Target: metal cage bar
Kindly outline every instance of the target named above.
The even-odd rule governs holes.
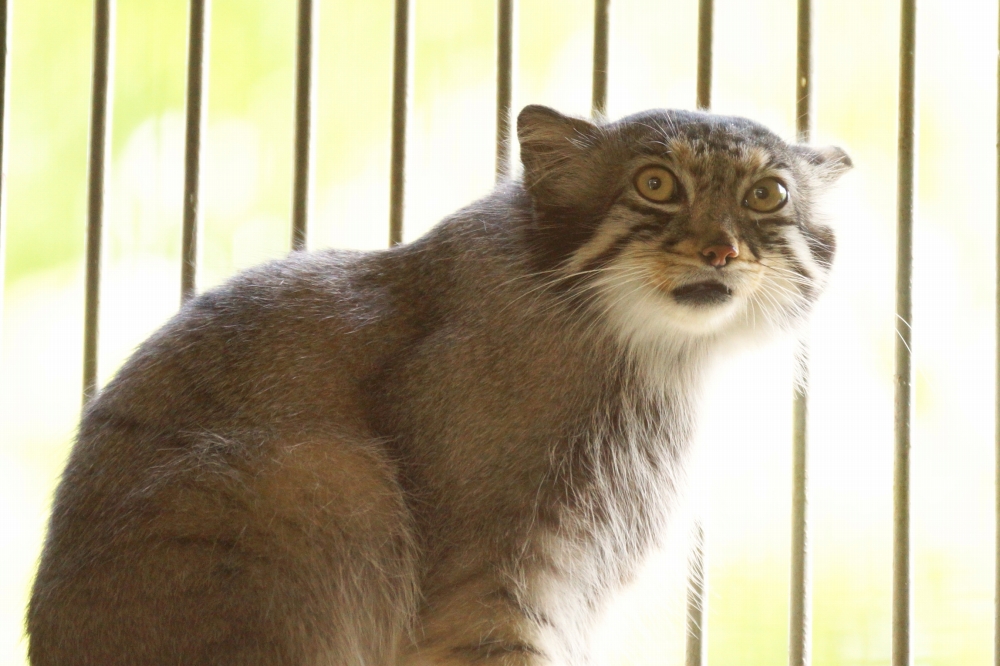
[[[298,13],[295,98],[294,163],[292,213],[292,249],[298,251],[306,249],[312,172],[311,168],[313,147],[312,132],[315,96],[314,80],[316,67],[317,51],[315,43],[315,27],[318,23],[319,0],[299,0]]]
[[[6,179],[7,169],[7,129],[9,80],[8,71],[10,23],[10,6],[13,0],[0,0],[0,332],[2,332],[4,279],[6,248],[6,213],[8,192]]]
[[[404,181],[409,85],[409,70],[411,65],[412,31],[411,0],[395,0],[395,11],[392,104],[391,154],[390,163],[390,218],[389,241],[391,246],[402,242],[403,232],[405,185]]]
[[[807,434],[808,412],[808,349],[804,344],[799,352],[802,376],[801,383],[795,387],[793,402],[793,442],[792,461],[793,473],[791,555],[789,621],[789,666],[808,666],[811,662],[811,568],[808,527],[808,443]]]
[[[698,521],[694,528],[694,542],[690,557],[688,579],[686,666],[704,666],[707,662],[707,639],[706,635],[707,603],[707,566],[705,554],[705,539],[703,525]],[[713,0],[699,0],[696,107],[700,110],[709,110],[711,103],[713,31]]]
[[[702,524],[697,524],[693,532],[693,545],[689,560],[689,573],[687,602],[686,649],[685,662],[686,666],[704,666],[707,662],[707,648],[706,623],[707,614],[706,599],[706,590],[707,576],[705,558],[705,539]]]
[[[998,37],[997,80],[997,124],[996,128],[997,172],[997,184],[996,217],[997,223],[996,252],[996,309],[995,313],[996,321],[995,342],[996,350],[995,365],[996,378],[995,409],[995,519],[995,523],[994,605],[994,666],[1000,666],[1000,37]],[[998,35],[1000,35],[1000,3],[998,3]]]
[[[915,179],[916,116],[915,99],[916,0],[903,0],[901,4],[898,142],[896,295],[895,394],[894,471],[893,494],[894,499],[892,629],[892,666],[909,666],[912,660],[910,647],[911,607],[910,514],[910,461],[913,400],[912,331],[912,267]]]
[[[793,480],[791,569],[790,575],[789,638],[789,666],[808,666],[811,662],[811,564],[809,548],[808,519],[808,449],[807,444],[808,394],[804,385],[795,388],[793,406]],[[803,373],[807,373],[808,352],[802,348]]]
[[[510,173],[510,163],[512,132],[513,67],[515,35],[515,0],[497,0],[497,86],[496,109],[496,154],[495,173],[498,181]]]
[[[191,0],[188,51],[185,143],[185,160],[181,284],[181,302],[185,302],[195,295],[198,260],[200,159],[201,155],[201,132],[205,122],[207,106],[208,78],[207,55],[209,48],[209,19],[211,8],[211,0]]]
[[[594,38],[593,53],[592,88],[592,95],[591,112],[593,117],[604,116],[606,112],[607,98],[608,63],[609,47],[609,24],[610,0],[595,0]]]
[[[804,342],[799,351],[799,367],[802,374],[793,394],[792,513],[789,625],[789,666],[808,666],[811,662],[811,574],[808,526],[808,408],[809,354],[808,345]],[[799,0],[797,19],[796,125],[797,141],[808,142],[811,137],[813,117],[812,108],[812,23],[811,0]]]
[[[714,11],[714,0],[699,0],[698,27],[697,85],[696,105],[699,110],[706,110],[711,107],[712,77],[713,31]]]
[[[106,164],[110,142],[111,107],[110,102],[113,86],[112,56],[114,47],[115,0],[94,0],[94,44],[89,153],[86,257],[83,380],[83,400],[85,405],[97,392],[97,355],[101,268],[102,236]]]

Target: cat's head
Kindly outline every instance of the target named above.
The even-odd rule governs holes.
[[[633,115],[613,123],[596,124],[539,106],[527,106],[517,118],[524,184],[533,202],[534,218],[525,233],[539,272],[549,275],[553,286],[574,292],[575,298],[600,308],[628,338],[663,336],[669,330],[674,338],[699,339],[743,330],[748,333],[793,328],[801,321],[825,284],[835,250],[834,232],[815,217],[815,202],[824,189],[852,166],[843,150],[786,143],[764,127],[747,119],[681,111],[655,110]]]

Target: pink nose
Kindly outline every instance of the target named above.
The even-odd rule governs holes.
[[[736,246],[725,244],[720,244],[705,248],[702,252],[709,264],[715,267],[720,267],[725,266],[729,258],[734,258],[739,255]]]

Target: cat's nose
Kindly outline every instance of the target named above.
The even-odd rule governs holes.
[[[702,254],[710,265],[718,268],[726,265],[727,261],[738,256],[738,250],[733,244],[718,244],[706,248],[702,250]]]

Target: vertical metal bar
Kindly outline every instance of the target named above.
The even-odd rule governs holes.
[[[697,89],[696,104],[698,109],[706,110],[711,107],[713,32],[713,22],[714,4],[713,0],[699,0],[698,41],[697,76]]]
[[[412,28],[411,5],[412,0],[395,0],[395,24],[393,70],[391,158],[390,165],[390,230],[389,237],[390,245],[396,245],[402,242],[404,207],[404,184],[407,119],[412,40],[411,35]]]
[[[907,666],[911,663],[910,644],[911,611],[910,512],[910,461],[913,400],[912,331],[912,259],[915,181],[915,129],[916,125],[915,88],[916,0],[902,0],[901,8],[897,197],[896,327],[895,362],[894,504],[893,602],[892,629],[892,666]]]
[[[813,99],[811,92],[812,88],[812,26],[811,0],[798,0],[797,27],[797,70],[796,93],[796,121],[797,141],[802,142],[807,142],[811,140]]]
[[[12,0],[0,0],[0,332],[2,332],[3,310],[3,299],[6,249],[7,165],[7,104],[9,83],[8,70],[9,36],[10,17]]]
[[[595,0],[592,94],[592,117],[605,116],[607,101],[608,61],[609,55],[609,18],[610,0]]]
[[[686,666],[704,666],[707,662],[707,639],[706,635],[707,601],[707,584],[704,529],[700,521],[695,526],[695,544],[690,556],[689,567],[687,622]],[[699,0],[699,8],[696,105],[699,110],[708,110],[711,105],[713,31],[713,0]]]
[[[111,97],[113,85],[112,56],[114,48],[114,0],[95,0],[94,25],[94,52],[92,82],[92,98],[90,126],[88,192],[86,258],[83,380],[83,400],[85,404],[96,394],[98,326],[105,177],[105,165],[108,157],[111,119]]]
[[[704,551],[704,532],[701,524],[697,524],[693,532],[694,542],[689,561],[689,573],[687,614],[686,666],[704,666],[707,662],[707,644],[705,620],[707,612],[706,605],[706,573]]]
[[[1000,666],[1000,37],[998,37],[997,84],[997,119],[996,134],[997,168],[996,214],[997,224],[996,253],[996,310],[995,314],[996,320],[995,340],[996,350],[995,437],[995,554],[995,582],[994,633],[994,666]],[[1000,3],[998,3],[998,36],[1000,36]]]
[[[811,564],[809,554],[808,515],[808,442],[807,438],[808,408],[809,354],[808,345],[804,342],[798,353],[802,376],[794,391],[793,404],[793,475],[791,564],[789,634],[789,666],[808,666],[811,662]],[[798,0],[797,36],[796,125],[798,142],[807,142],[811,139],[812,119],[812,97],[811,92],[812,70],[812,31],[811,0]]]
[[[511,130],[512,80],[514,44],[514,10],[515,0],[498,0],[497,7],[497,87],[496,110],[496,179],[499,181],[509,173]]]
[[[312,138],[313,113],[315,96],[313,81],[316,67],[315,27],[318,23],[319,0],[299,0],[297,40],[296,83],[293,193],[292,212],[292,249],[296,251],[305,250],[307,243],[307,229],[311,188]]]
[[[811,570],[808,545],[808,456],[806,433],[806,425],[808,417],[808,398],[804,388],[796,388],[793,406],[793,489],[792,546],[789,666],[807,666],[811,661]]]
[[[807,385],[808,379],[808,351],[804,345],[799,353],[802,366],[802,385],[795,388],[793,404],[793,487],[792,510],[792,541],[790,595],[789,666],[808,666],[811,662],[811,567],[808,534],[808,456],[807,437],[808,403]]]
[[[191,0],[188,51],[184,198],[183,217],[181,285],[181,302],[185,302],[195,294],[198,257],[199,204],[199,184],[201,145],[201,131],[205,121],[207,107],[208,73],[207,59],[209,34],[210,0]]]

